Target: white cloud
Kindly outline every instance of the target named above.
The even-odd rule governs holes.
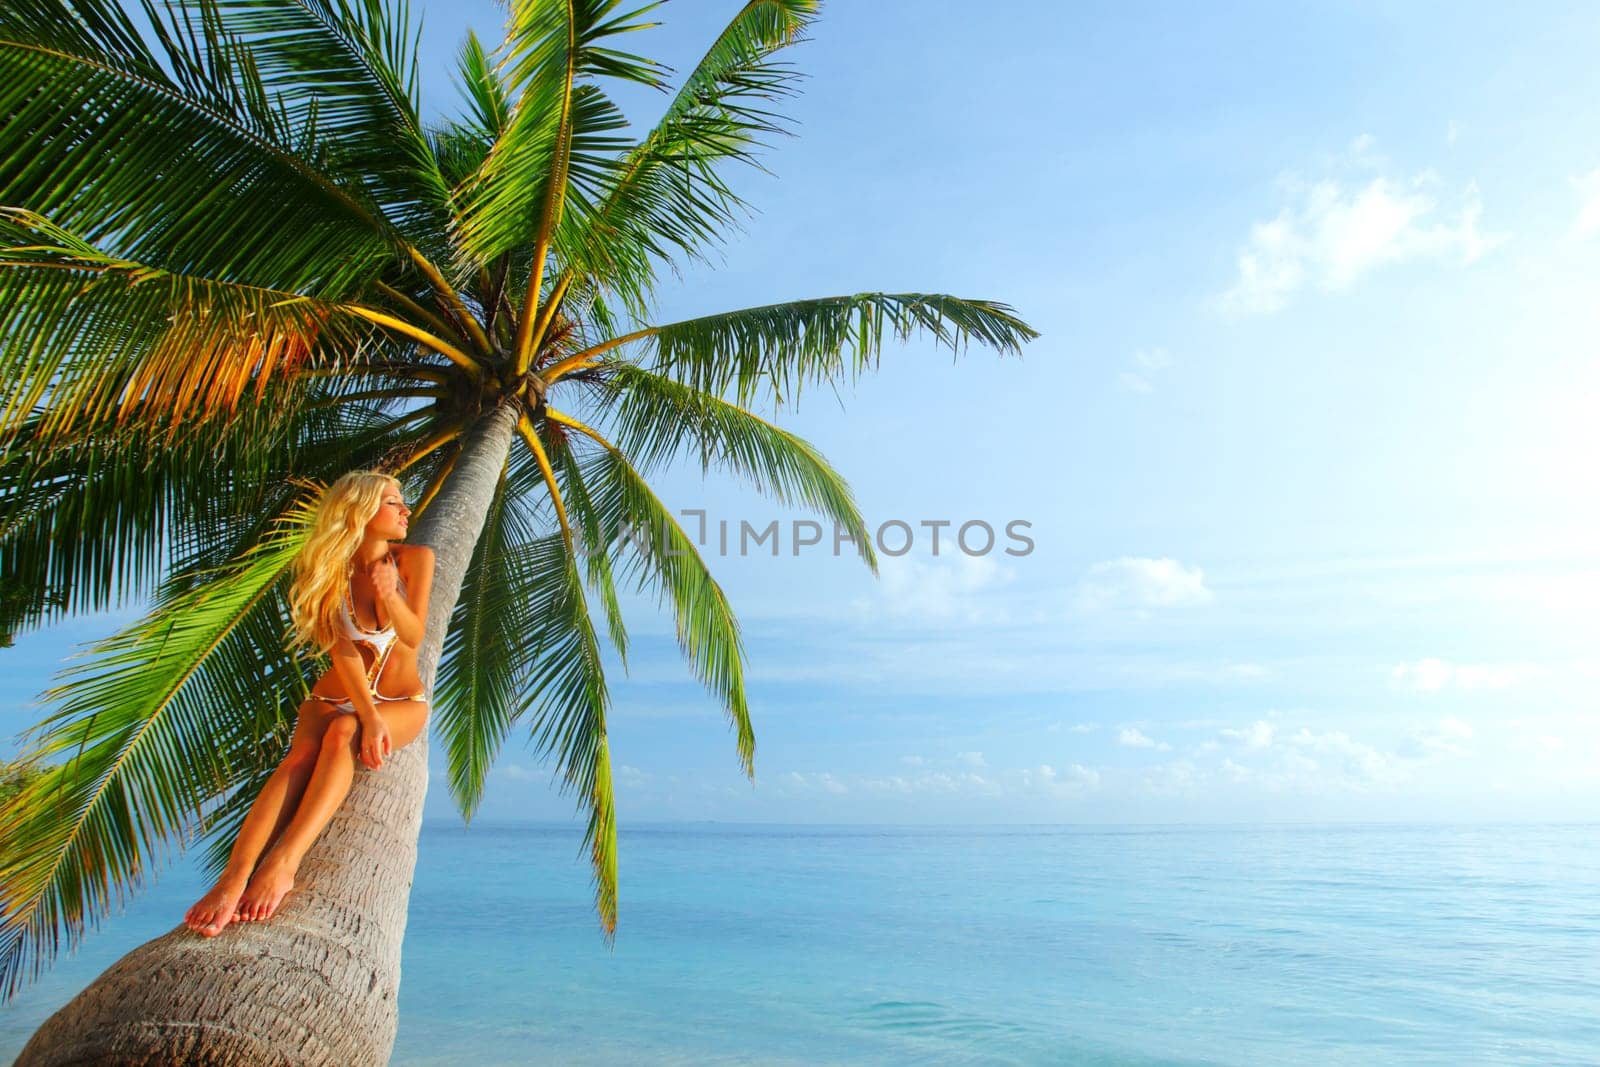
[[[1073,762],[1064,772],[1057,772],[1051,765],[1042,764],[1035,769],[1020,769],[1014,774],[1023,790],[1041,788],[1054,795],[1070,795],[1085,790],[1091,790],[1099,787],[1101,778],[1098,771]]]
[[[805,773],[792,771],[779,777],[779,782],[801,792],[823,791],[831,794],[840,795],[850,792],[848,785],[830,772],[811,772]]]
[[[1600,233],[1600,166],[1584,175],[1570,178],[1570,182],[1580,198],[1578,214],[1573,227],[1573,236],[1581,239],[1592,237]]]
[[[908,766],[920,766],[924,765],[925,761],[923,757],[916,755],[907,755],[900,758],[901,763]]]
[[[1448,687],[1468,690],[1485,689],[1500,689],[1550,675],[1549,669],[1537,664],[1523,662],[1496,664],[1455,664],[1436,658],[1426,658],[1412,663],[1399,663],[1390,670],[1391,683],[1397,688],[1434,693]]]
[[[883,617],[891,618],[964,623],[1004,623],[1009,617],[991,594],[994,589],[1016,580],[1015,570],[1001,565],[991,554],[970,555],[958,546],[956,527],[939,527],[939,555],[925,560],[908,557],[880,557],[879,579],[870,598],[858,598],[852,603],[861,622],[870,622]],[[976,528],[968,534],[967,543],[975,552],[983,547],[986,535]],[[1004,551],[1004,530],[996,527],[994,552]],[[932,528],[916,530],[918,538],[928,537],[931,546]]]
[[[1119,375],[1118,386],[1124,390],[1143,394],[1152,392],[1158,377],[1173,364],[1165,348],[1158,347],[1138,350],[1132,358],[1132,367]]]
[[[1153,747],[1154,741],[1139,730],[1135,728],[1128,727],[1121,730],[1118,736],[1118,744],[1129,747]]]
[[[1147,748],[1152,748],[1159,751],[1167,751],[1171,750],[1171,745],[1165,742],[1159,742],[1146,735],[1139,729],[1132,727],[1126,727],[1121,729],[1118,735],[1118,744],[1126,747]]]
[[[1447,145],[1453,147],[1458,140],[1461,133],[1465,128],[1463,124],[1456,120],[1452,119],[1447,122],[1446,137]]]
[[[1395,775],[1391,758],[1371,745],[1354,740],[1342,731],[1315,732],[1303,726],[1297,733],[1285,736],[1284,741],[1302,750],[1310,762],[1307,770],[1322,770],[1336,780],[1348,785],[1357,785],[1393,779]]]
[[[987,763],[982,752],[978,751],[959,752],[955,757],[957,761],[976,768],[982,768],[987,767]]]
[[[1271,745],[1275,729],[1274,725],[1264,720],[1258,720],[1249,726],[1238,729],[1221,729],[1222,736],[1238,742],[1251,749],[1264,749]]]
[[[1199,567],[1187,567],[1172,558],[1121,557],[1115,560],[1104,561],[1091,565],[1078,588],[1078,602],[1084,608],[1126,607],[1138,609],[1205,603],[1213,597],[1205,584],[1203,572]]]
[[[1101,781],[1100,771],[1074,762],[1063,769],[1042,763],[1032,767],[989,770],[987,774],[976,771],[944,771],[926,770],[915,774],[859,775],[836,776],[826,772],[808,773],[792,772],[779,776],[776,784],[779,795],[814,795],[820,791],[838,794],[854,792],[909,796],[926,795],[966,798],[1015,799],[1029,796],[1053,799],[1074,799],[1099,788]]]
[[[1371,154],[1373,139],[1367,134],[1354,139],[1346,156],[1336,162],[1341,170],[1365,171],[1353,182],[1336,176],[1309,181],[1295,174],[1280,179],[1288,201],[1272,219],[1253,224],[1247,241],[1237,254],[1238,280],[1219,300],[1222,312],[1239,315],[1272,313],[1286,305],[1292,295],[1308,285],[1325,292],[1343,291],[1380,266],[1418,260],[1471,264],[1505,238],[1480,232],[1481,198],[1475,183],[1469,183],[1457,198],[1458,204],[1453,219],[1442,218],[1439,202],[1429,189],[1439,184],[1438,176],[1425,170],[1409,178],[1371,171],[1384,169],[1382,161]]]
[[[1430,726],[1409,732],[1399,745],[1398,754],[1405,757],[1422,759],[1449,756],[1464,756],[1469,753],[1468,742],[1472,740],[1476,732],[1472,726],[1459,718],[1446,716]]]

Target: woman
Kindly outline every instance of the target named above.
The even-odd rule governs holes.
[[[290,646],[311,645],[331,656],[332,668],[322,675],[300,707],[289,750],[246,816],[226,867],[213,889],[188,910],[184,923],[201,935],[216,936],[231,920],[256,921],[271,918],[292,886],[299,862],[348,793],[358,760],[373,771],[382,767],[385,758],[412,741],[425,726],[428,710],[417,667],[417,650],[422,644],[435,558],[431,548],[391,543],[405,536],[410,511],[393,476],[363,469],[342,475],[325,491],[304,546],[296,558],[289,598],[294,631]]]

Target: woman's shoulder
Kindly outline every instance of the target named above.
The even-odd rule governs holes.
[[[435,556],[434,550],[430,546],[411,544],[391,544],[391,551],[395,552],[397,565],[404,574],[416,575],[432,568]]]

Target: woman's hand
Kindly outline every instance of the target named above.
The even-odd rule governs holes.
[[[389,727],[381,716],[374,715],[369,719],[363,719],[362,724],[360,750],[361,761],[370,769],[375,770],[381,768],[384,759],[391,754],[391,737]]]
[[[382,601],[397,592],[398,573],[396,564],[387,556],[382,559],[374,562],[368,566],[368,576],[374,588],[376,600]]]

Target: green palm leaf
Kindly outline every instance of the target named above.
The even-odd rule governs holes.
[[[683,82],[651,132],[627,153],[590,208],[566,215],[552,245],[566,270],[598,278],[620,293],[634,313],[642,316],[655,276],[651,256],[670,263],[675,251],[703,259],[702,246],[717,239],[747,206],[719,174],[718,164],[731,159],[757,166],[754,151],[763,136],[787,132],[779,116],[762,106],[794,94],[798,73],[770,59],[776,51],[797,41],[819,7],[817,0],[748,0],[734,16]]]
[[[312,137],[297,144],[298,153],[315,160],[345,188],[360,188],[409,242],[440,258],[446,254],[449,189],[434,158],[420,118],[417,53],[421,30],[411,30],[408,3],[392,5],[341,0],[183,0],[183,6],[215,16],[190,21],[197,30],[189,46],[209,57],[232,52],[246,58],[262,94],[273,103],[284,131],[303,131]]]
[[[528,635],[536,628],[526,590],[530,579],[521,554],[527,535],[506,490],[506,475],[502,473],[501,488],[493,502],[467,571],[446,638],[434,692],[436,729],[445,746],[449,786],[463,817],[469,821],[476,812],[490,768],[518,711],[517,696],[525,677]]]
[[[636,592],[643,592],[652,582],[659,585],[662,598],[670,600],[675,616],[677,641],[694,674],[722,704],[736,733],[736,747],[743,771],[752,778],[755,740],[744,689],[743,668],[744,653],[737,620],[720,586],[712,576],[691,537],[616,446],[582,423],[570,422],[571,428],[601,445],[602,450],[581,462],[580,478],[595,526],[609,533],[608,547],[622,576],[634,578]],[[558,423],[565,423],[565,417],[551,413]]]
[[[0,337],[0,374],[9,386],[0,414],[0,450],[6,449],[6,433],[45,407],[37,426],[47,444],[82,420],[123,422],[137,412],[146,430],[163,418],[167,436],[199,432],[198,422],[234,418],[247,394],[259,403],[272,383],[312,361],[333,365],[356,358],[371,327],[340,305],[295,294],[171,271],[106,253],[33,212],[0,208],[0,315],[18,326]],[[293,392],[279,392],[278,405],[292,408]]]
[[[535,539],[526,546],[525,562],[532,579],[522,584],[530,596],[529,607],[533,622],[523,641],[528,672],[514,720],[531,717],[536,756],[554,756],[563,776],[562,792],[576,788],[590,810],[583,842],[588,847],[596,885],[596,904],[608,944],[614,938],[617,916],[616,827],[606,720],[610,697],[601,665],[600,652],[575,558],[560,532]]]
[[[928,333],[958,356],[973,340],[1005,354],[1020,354],[1021,344],[1038,336],[1004,304],[942,295],[868,293],[797,301],[742,309],[638,330],[569,356],[552,370],[553,376],[592,362],[611,349],[637,342],[648,342],[654,353],[649,369],[720,397],[733,387],[736,403],[748,407],[762,386],[770,388],[781,403],[786,395],[797,400],[801,385],[844,378],[853,383],[863,372],[876,367],[885,339],[904,341],[919,332]]]
[[[628,670],[628,636],[622,615],[608,543],[608,534],[615,526],[604,523],[599,504],[590,494],[578,465],[576,456],[559,423],[546,422],[545,441],[563,498],[569,502],[577,531],[581,539],[578,549],[586,568],[586,576],[590,586],[600,597],[607,622],[608,634],[626,674]],[[526,454],[519,451],[513,457]]]
[[[30,732],[29,762],[64,756],[0,811],[0,983],[9,993],[56,952],[63,929],[71,946],[81,938],[86,920],[98,919],[131,888],[142,884],[158,847],[191,834],[208,803],[235,784],[228,773],[242,751],[260,748],[255,715],[219,716],[216,709],[248,707],[299,674],[282,638],[282,610],[273,594],[303,542],[312,515],[308,496],[283,515],[269,534],[203,583],[163,597],[149,616],[95,646],[95,661],[66,669],[67,683],[44,694],[66,702]]]
[[[646,27],[636,18],[656,4],[608,20],[622,0],[513,0],[507,27],[504,86],[496,91],[514,101],[499,136],[465,195],[459,233],[463,257],[475,264],[487,263],[521,244],[545,246],[562,213],[570,179],[595,184],[627,142],[612,135],[628,123],[598,88],[583,81],[603,76],[658,85],[660,65],[604,46],[606,39]]]
[[[642,473],[671,464],[684,450],[695,449],[704,472],[716,461],[784,504],[802,506],[819,511],[853,539],[861,556],[876,575],[877,565],[871,535],[843,478],[811,444],[741,407],[660,374],[626,363],[606,364],[607,381],[616,391],[616,400],[609,413],[612,421],[611,439]]]
[[[357,291],[395,255],[399,236],[361,188],[351,188],[301,152],[304,129],[291,129],[270,104],[248,53],[220,49],[208,54],[185,39],[183,30],[163,30],[168,46],[159,60],[116,6],[103,0],[24,0],[0,6],[0,186],[5,198],[130,259],[213,278],[338,299]]]

